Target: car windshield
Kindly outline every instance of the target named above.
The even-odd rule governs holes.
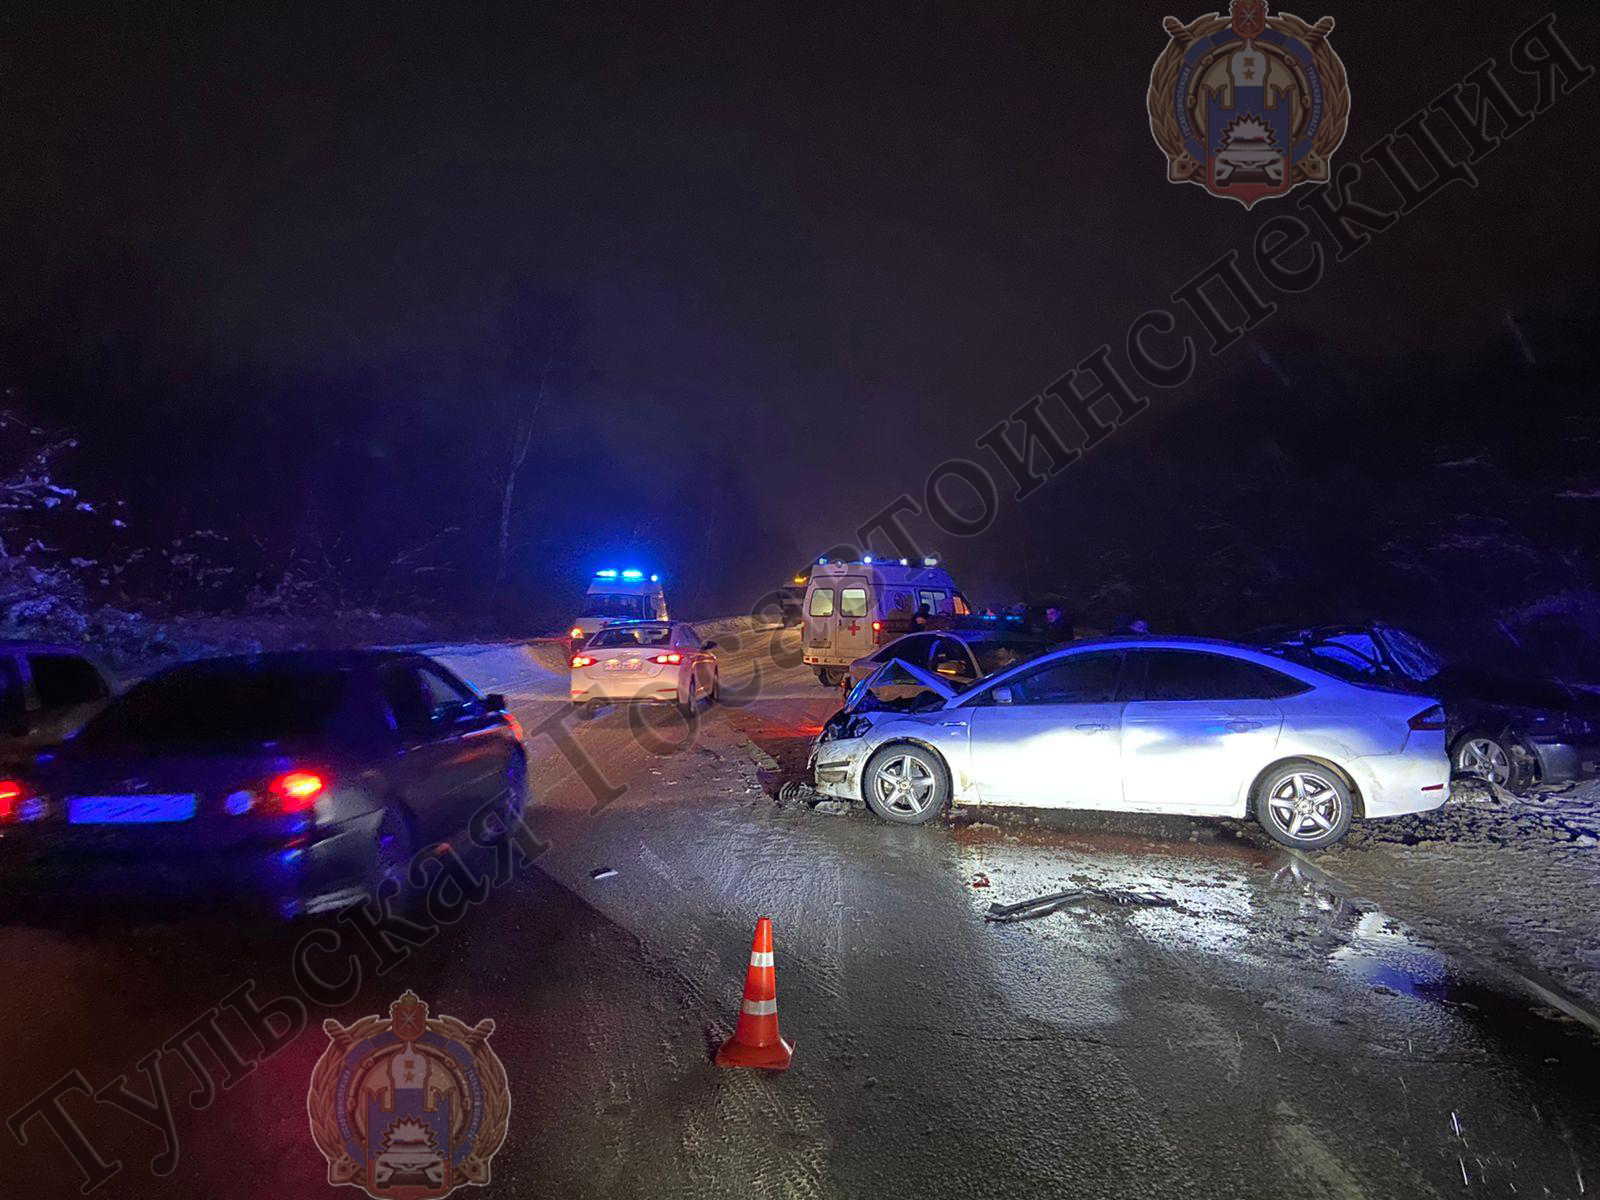
[[[669,644],[671,631],[669,626],[648,625],[605,628],[596,633],[589,643],[591,648],[626,648],[640,646],[663,646]]]
[[[306,737],[327,731],[349,694],[351,671],[339,668],[196,664],[171,669],[134,686],[126,695],[114,701],[81,731],[75,741],[94,748],[130,744],[161,747],[269,743]]]
[[[586,597],[580,616],[587,617],[640,618],[655,615],[647,607],[647,598],[643,595],[595,593]]]

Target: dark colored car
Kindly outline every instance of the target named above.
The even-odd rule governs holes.
[[[479,832],[495,832],[520,814],[527,797],[526,757],[519,727],[499,696],[483,697],[438,663],[410,652],[355,651],[282,653],[198,661],[169,668],[131,687],[60,748],[42,755],[29,771],[0,781],[0,836],[7,872],[52,889],[62,884],[79,891],[238,898],[285,916],[324,912],[363,897],[387,877],[403,882],[413,851],[437,841],[459,839],[480,810],[491,810]]]
[[[38,749],[58,743],[72,734],[103,707],[113,693],[104,671],[82,652],[71,646],[29,641],[0,641],[0,762],[12,763],[29,760]]]
[[[1534,673],[1520,674],[1503,668],[1510,651],[1496,667],[1449,661],[1413,634],[1381,622],[1262,630],[1252,640],[1276,652],[1354,682],[1411,691],[1440,699],[1448,713],[1447,744],[1455,772],[1485,778],[1515,793],[1534,783],[1557,784],[1600,774],[1600,697]]]

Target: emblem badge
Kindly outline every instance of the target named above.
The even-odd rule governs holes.
[[[1335,21],[1325,16],[1312,25],[1291,14],[1268,15],[1266,0],[1231,0],[1231,18],[1213,12],[1186,25],[1170,15],[1163,23],[1171,39],[1152,69],[1147,104],[1152,135],[1168,160],[1168,181],[1198,183],[1214,196],[1233,198],[1249,208],[1258,200],[1283,195],[1299,183],[1328,181],[1330,158],[1344,139],[1351,103],[1343,65],[1327,40]]]
[[[390,1009],[389,1019],[375,1015],[345,1027],[329,1019],[323,1026],[331,1041],[313,1072],[307,1105],[313,1139],[329,1164],[329,1183],[359,1187],[372,1197],[423,1200],[446,1196],[460,1186],[488,1184],[491,1159],[505,1141],[510,1113],[509,1088],[503,1066],[487,1042],[495,1023],[488,1019],[471,1028],[450,1017],[428,1018],[428,1006],[409,990]]]

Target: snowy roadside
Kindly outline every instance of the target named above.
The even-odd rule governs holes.
[[[1479,955],[1530,970],[1600,1014],[1600,905],[1596,904],[1597,875],[1600,871],[1600,780],[1562,791],[1547,791],[1520,798],[1457,780],[1450,803],[1437,812],[1356,825],[1345,843],[1319,855],[1316,865],[1356,887],[1395,913],[1437,936],[1465,943]]]

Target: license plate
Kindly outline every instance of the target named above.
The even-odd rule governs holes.
[[[75,824],[169,823],[191,820],[197,813],[197,795],[190,794],[145,794],[129,796],[85,796],[71,797],[68,802],[69,822]]]
[[[606,670],[639,671],[642,666],[642,660],[637,658],[625,660],[608,659],[605,666]]]

